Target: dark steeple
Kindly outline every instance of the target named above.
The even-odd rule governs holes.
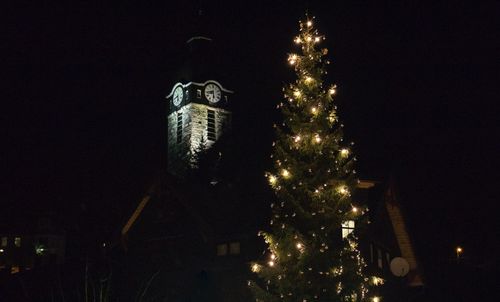
[[[222,77],[221,52],[218,48],[217,41],[213,32],[215,23],[203,9],[200,0],[200,3],[197,9],[197,13],[192,23],[193,29],[186,40],[186,50],[179,73],[178,79],[183,82],[200,82],[215,78],[219,81],[225,81]]]

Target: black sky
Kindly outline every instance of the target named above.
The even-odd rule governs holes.
[[[273,124],[279,116],[274,108],[281,98],[281,86],[294,76],[286,64],[286,54],[293,50],[292,40],[306,9],[315,16],[318,29],[324,34],[332,63],[328,78],[339,86],[338,101],[347,139],[354,141],[359,160],[358,172],[366,177],[382,180],[394,175],[400,190],[400,200],[407,212],[411,228],[422,256],[437,263],[453,256],[453,246],[461,243],[472,258],[496,257],[498,194],[498,108],[499,54],[497,23],[500,5],[491,3],[470,7],[456,3],[423,4],[415,1],[386,5],[356,1],[304,1],[300,2],[280,1],[267,2],[203,1],[206,26],[225,54],[226,69],[233,79],[228,85],[236,91],[235,122],[248,141],[246,165],[253,165],[255,173],[262,173],[266,167]],[[27,6],[8,10],[2,48],[5,52],[1,59],[4,86],[2,117],[3,140],[1,206],[6,213],[29,213],[47,209],[75,214],[84,206],[95,209],[93,219],[123,219],[165,161],[166,147],[166,106],[164,98],[170,91],[187,38],[196,30],[198,1],[173,4],[168,1],[159,5],[139,3],[75,4],[68,6]]]

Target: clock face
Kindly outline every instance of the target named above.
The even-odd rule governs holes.
[[[174,90],[173,99],[173,103],[175,106],[179,106],[180,105],[183,98],[183,90],[181,86],[179,86]]]
[[[221,89],[216,85],[212,83],[208,83],[210,84],[206,85],[204,94],[207,99],[210,103],[217,103],[221,98]]]

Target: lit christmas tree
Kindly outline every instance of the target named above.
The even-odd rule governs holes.
[[[362,273],[365,265],[357,246],[356,230],[366,209],[350,200],[357,183],[353,166],[355,159],[349,145],[344,143],[342,127],[338,120],[334,100],[336,85],[325,87],[321,78],[326,74],[325,66],[330,63],[324,58],[328,50],[319,46],[324,39],[314,27],[311,18],[300,24],[300,34],[293,40],[301,49],[300,53],[289,54],[288,61],[295,70],[298,79],[284,88],[285,101],[278,105],[282,110],[284,121],[282,125],[276,127],[277,137],[273,150],[274,172],[266,174],[278,201],[272,205],[271,232],[260,232],[268,245],[268,251],[262,260],[251,264],[252,271],[258,274],[260,280],[248,282],[257,302],[280,301],[306,302],[325,301],[377,301],[381,298],[368,296],[369,279]]]

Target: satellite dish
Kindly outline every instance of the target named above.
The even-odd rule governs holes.
[[[395,257],[390,263],[390,269],[393,274],[394,275],[398,277],[403,277],[408,274],[409,270],[409,264],[407,260],[401,257]]]

